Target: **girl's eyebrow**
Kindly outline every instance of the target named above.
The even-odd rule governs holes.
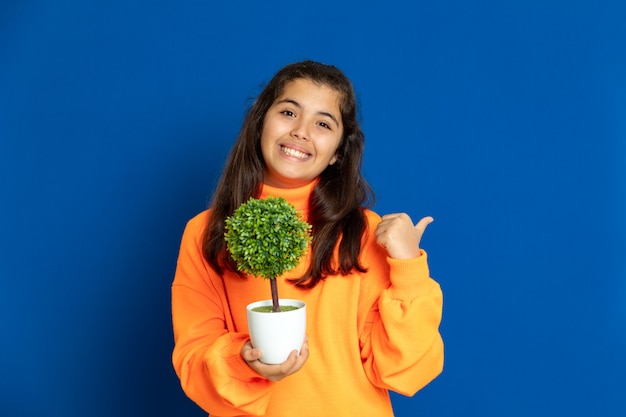
[[[300,109],[303,107],[295,100],[290,98],[286,98],[276,102],[276,104],[284,103],[288,103],[293,105]],[[339,123],[337,119],[332,113],[324,111],[318,111],[317,114],[328,117],[329,118],[339,127]]]

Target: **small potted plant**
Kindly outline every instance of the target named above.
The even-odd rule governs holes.
[[[270,364],[282,363],[293,350],[299,350],[304,340],[306,331],[306,307],[304,302],[297,300],[279,299],[276,278],[296,267],[301,257],[305,254],[311,239],[310,231],[311,227],[294,207],[281,197],[269,197],[265,199],[251,198],[226,219],[224,236],[230,253],[240,272],[270,280],[271,299],[258,301],[246,306],[249,331],[252,345],[262,351],[261,361]]]

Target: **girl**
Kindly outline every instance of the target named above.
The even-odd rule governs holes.
[[[172,287],[172,310],[175,344],[172,362],[186,394],[212,416],[393,416],[388,389],[411,396],[440,373],[443,366],[443,343],[438,330],[442,312],[442,295],[439,285],[429,277],[426,253],[418,246],[431,217],[422,218],[415,226],[407,214],[391,214],[381,217],[365,207],[373,201],[373,194],[360,172],[364,137],[357,120],[356,100],[351,83],[338,68],[307,60],[283,67],[263,90],[249,110],[218,185],[210,208],[189,221],[183,235],[175,277]],[[250,197],[262,198],[281,195],[303,213],[312,226],[313,244],[296,269],[276,279],[281,297],[299,299],[307,303],[307,341],[282,364],[270,365],[259,362],[260,352],[249,344],[245,305],[268,297],[269,288],[264,280],[241,277],[227,251],[224,239],[225,218]]]

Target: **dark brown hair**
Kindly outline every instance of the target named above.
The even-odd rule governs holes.
[[[310,288],[329,275],[338,273],[349,274],[353,269],[364,271],[359,259],[362,238],[367,226],[363,208],[374,203],[374,194],[362,175],[361,170],[364,140],[357,116],[357,103],[351,82],[337,67],[312,61],[305,61],[288,65],[279,70],[259,95],[248,111],[237,139],[232,149],[212,200],[211,211],[204,236],[203,253],[207,261],[218,273],[222,273],[224,268],[237,271],[236,266],[228,252],[224,238],[225,220],[237,208],[251,197],[259,197],[266,166],[262,155],[260,142],[264,119],[268,110],[282,93],[289,82],[298,79],[304,79],[328,86],[340,94],[340,106],[343,128],[343,135],[337,151],[337,161],[323,171],[310,199],[309,221],[312,226],[312,262],[304,276],[291,281],[296,285]],[[334,262],[332,252],[339,241],[339,259]]]

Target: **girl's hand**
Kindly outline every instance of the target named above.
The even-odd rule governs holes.
[[[241,354],[244,359],[252,369],[269,380],[276,382],[300,370],[308,358],[309,354],[309,348],[306,338],[300,350],[300,356],[296,350],[292,351],[286,361],[280,364],[271,365],[258,361],[261,356],[261,351],[252,347],[249,340],[242,349]]]
[[[421,219],[418,223],[414,225],[410,217],[404,213],[384,215],[375,232],[377,243],[387,250],[389,257],[397,259],[411,259],[420,256],[420,252],[419,245],[424,232],[427,226],[435,220],[432,217],[428,216]]]

